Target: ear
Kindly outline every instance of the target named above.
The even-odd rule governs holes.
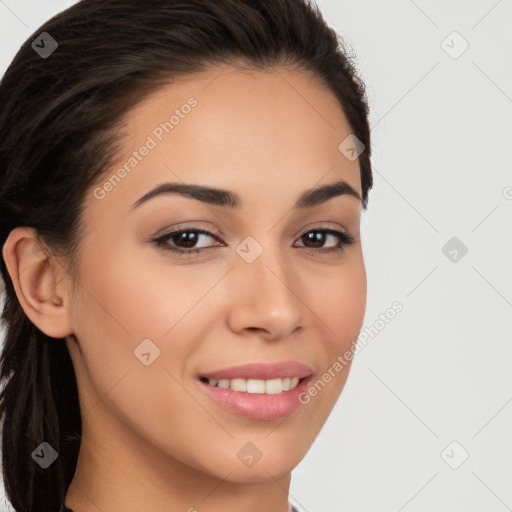
[[[72,333],[70,307],[70,288],[71,278],[55,258],[50,258],[49,251],[42,246],[38,239],[36,230],[28,227],[17,227],[11,231],[3,247],[3,256],[7,270],[11,278],[19,303],[32,323],[48,336],[56,338],[64,338]]]

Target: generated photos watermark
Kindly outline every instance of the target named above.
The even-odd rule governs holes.
[[[151,134],[148,135],[144,143],[140,146],[138,150],[133,152],[131,156],[100,186],[96,187],[93,191],[93,195],[96,199],[100,200],[105,198],[108,192],[112,191],[147,155],[163,141],[165,136],[171,133],[174,128],[198,105],[198,100],[191,96],[179,109],[175,109],[174,114],[166,121],[162,122],[152,130]]]
[[[311,398],[317,396],[319,392],[323,390],[329,382],[341,372],[363,348],[367,346],[369,341],[368,337],[375,338],[396,315],[403,310],[403,306],[399,301],[395,301],[384,313],[380,313],[378,319],[370,326],[363,329],[360,333],[357,339],[352,342],[351,347],[342,354],[338,356],[334,362],[307,390],[300,393],[298,397],[300,403],[304,405],[308,404],[311,400]]]

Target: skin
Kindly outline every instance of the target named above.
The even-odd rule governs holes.
[[[213,512],[286,512],[292,469],[303,459],[328,417],[346,382],[350,363],[317,395],[283,420],[267,421],[244,418],[229,412],[210,399],[198,385],[198,374],[248,362],[298,361],[310,365],[317,379],[358,339],[366,305],[366,274],[360,238],[360,200],[346,194],[305,210],[291,209],[303,191],[343,179],[361,194],[359,163],[347,159],[337,147],[352,131],[335,97],[318,79],[305,72],[282,68],[255,72],[226,67],[206,70],[165,86],[131,110],[125,120],[127,129],[117,163],[105,174],[106,180],[141,146],[156,127],[193,96],[199,104],[101,200],[90,191],[85,196],[84,227],[76,260],[78,271],[76,283],[68,274],[64,257],[41,258],[34,230],[23,226],[12,231],[2,251],[21,304],[31,321],[49,336],[66,339],[77,377],[84,430],[78,467],[66,497],[66,505],[76,512],[204,511]],[[185,182],[227,189],[241,195],[242,207],[236,210],[173,194],[158,196],[132,210],[132,204],[155,185],[166,182]],[[154,234],[164,234],[183,222],[189,228],[212,228],[221,241],[200,234],[196,246],[211,247],[200,255],[179,256],[149,242]],[[357,240],[339,253],[321,253],[339,241],[329,234],[317,249],[300,236],[319,227],[349,232]],[[263,253],[249,265],[234,249],[249,235],[261,245]],[[133,352],[147,337],[162,351],[150,366],[144,366]],[[250,469],[240,462],[236,453],[249,441],[262,452],[262,458]]]

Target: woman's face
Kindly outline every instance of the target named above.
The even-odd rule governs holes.
[[[345,383],[350,364],[334,365],[356,341],[362,325],[366,301],[366,276],[360,237],[361,200],[347,193],[314,195],[296,204],[306,191],[344,181],[361,196],[359,161],[345,157],[338,147],[352,132],[333,94],[307,73],[282,69],[263,72],[244,72],[228,67],[201,72],[161,89],[130,112],[126,119],[127,134],[115,165],[86,196],[83,236],[78,256],[78,280],[70,311],[74,337],[66,339],[77,374],[83,421],[83,444],[116,462],[122,453],[135,452],[139,465],[152,464],[161,468],[186,467],[229,481],[251,482],[289,473],[305,455],[327,419]],[[219,379],[245,375],[246,380],[222,380],[220,385],[243,389],[246,385],[258,394],[210,386],[202,376],[252,362],[266,366],[285,362],[302,364],[302,369],[284,365],[269,373],[258,367],[251,373],[218,375]],[[167,184],[198,186],[227,191],[238,199],[236,205],[211,192],[189,195],[166,191],[141,200],[155,188]],[[280,392],[284,383],[278,378],[302,376],[297,388]],[[344,242],[334,232],[348,233],[355,241],[340,251],[333,250]],[[331,378],[310,395],[306,392],[330,369]],[[164,237],[180,226],[184,234]],[[285,390],[295,382],[284,381]]]

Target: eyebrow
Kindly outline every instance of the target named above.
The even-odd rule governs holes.
[[[200,185],[177,183],[164,183],[157,186],[145,194],[132,205],[131,209],[135,208],[155,197],[162,195],[173,194],[177,194],[195,199],[213,205],[231,208],[240,208],[242,204],[242,200],[238,194],[224,189],[218,189]],[[303,209],[321,204],[335,197],[346,195],[353,196],[362,202],[361,196],[353,187],[343,180],[336,181],[338,182],[307,190],[298,198],[293,208],[296,209]]]

